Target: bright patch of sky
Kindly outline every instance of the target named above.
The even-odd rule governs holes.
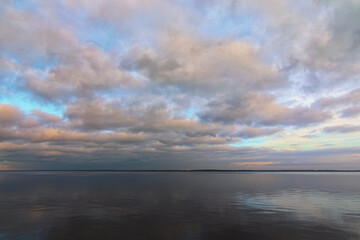
[[[18,91],[16,92],[8,93],[0,97],[0,104],[10,104],[16,106],[27,114],[30,114],[32,110],[39,109],[40,109],[45,112],[56,115],[61,116],[63,115],[64,106],[57,104],[48,103],[35,100],[33,98],[30,94]]]
[[[242,139],[240,142],[229,144],[230,146],[239,147],[245,147],[249,146],[254,147],[261,147],[263,144],[264,143],[272,139],[275,139],[272,137],[256,137],[258,138],[248,139]]]

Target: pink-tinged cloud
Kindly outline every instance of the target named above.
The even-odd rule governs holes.
[[[6,165],[0,165],[0,171],[13,170],[18,170],[16,168],[10,167]]]
[[[32,115],[33,115],[38,118],[42,121],[46,123],[55,123],[61,121],[61,117],[57,116],[58,115],[51,114],[44,112],[39,109],[35,109],[33,110],[32,111]]]
[[[272,165],[281,163],[279,161],[275,162],[271,161],[265,162],[258,162],[254,161],[256,162],[240,162],[232,163],[232,165],[237,166],[261,166]]]
[[[15,124],[20,121],[23,117],[23,115],[21,111],[17,108],[9,104],[0,104],[0,126],[5,126],[3,127],[10,125]]]

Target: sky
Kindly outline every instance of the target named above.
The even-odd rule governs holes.
[[[0,4],[0,170],[19,169],[258,169],[360,169],[360,24],[360,0],[222,0],[2,0]]]

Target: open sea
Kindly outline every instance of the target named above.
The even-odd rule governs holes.
[[[0,240],[68,240],[157,239],[203,239],[300,240],[304,239],[345,240],[360,240],[360,173],[352,172],[177,172],[115,172],[37,171],[12,172],[0,172]]]

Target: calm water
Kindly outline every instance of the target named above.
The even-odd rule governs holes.
[[[345,239],[360,239],[360,173],[219,173],[185,172],[163,173],[95,172],[0,172],[0,239],[34,240],[38,239],[63,240],[100,239],[281,239],[287,240],[310,239],[338,240]]]

